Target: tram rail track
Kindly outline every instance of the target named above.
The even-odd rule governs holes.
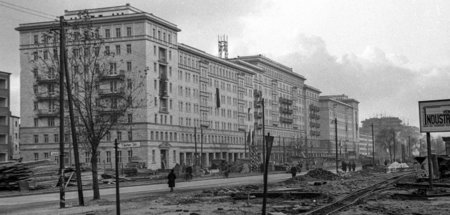
[[[383,181],[368,187],[361,189],[346,196],[334,202],[303,214],[310,215],[327,215],[336,213],[345,209],[359,202],[366,197],[375,192],[384,189],[390,185],[393,184],[403,178],[412,174],[411,172],[404,174],[395,176]]]

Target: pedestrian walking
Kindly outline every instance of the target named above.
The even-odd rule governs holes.
[[[173,169],[172,169],[167,178],[168,178],[168,185],[170,188],[170,192],[173,192],[173,188],[175,187],[175,182],[176,176]]]
[[[344,161],[342,161],[342,166],[341,167],[344,173],[345,171],[346,173],[347,167],[347,163]]]
[[[292,177],[293,178],[295,178],[297,173],[297,168],[294,166],[292,166],[290,170]]]
[[[355,161],[352,161],[352,171],[355,172],[356,166],[356,165]]]
[[[192,180],[192,176],[193,178],[192,174],[193,170],[191,166],[187,166],[189,167],[186,167],[185,178],[186,181]]]

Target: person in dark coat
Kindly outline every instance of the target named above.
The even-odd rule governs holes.
[[[352,170],[354,172],[355,172],[356,166],[356,164],[353,160],[352,162],[352,166],[351,164]]]
[[[191,166],[187,166],[189,167],[186,167],[185,176],[185,180],[187,181],[192,180],[193,176],[192,174],[193,170]]]
[[[173,187],[175,187],[175,182],[176,176],[173,169],[172,169],[167,178],[168,178],[168,185],[170,188],[170,192],[173,192]]]
[[[292,166],[290,170],[291,174],[292,174],[292,178],[295,178],[297,173],[297,168],[294,166]]]
[[[344,161],[342,161],[342,166],[341,167],[344,173],[345,171],[346,173],[347,167],[347,163]]]

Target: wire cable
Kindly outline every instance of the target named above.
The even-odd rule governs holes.
[[[39,14],[38,12],[32,12],[33,10],[25,8],[16,8],[13,6],[6,4],[2,1],[0,1],[0,6],[1,6],[14,10],[31,15],[32,15],[47,19],[54,20],[56,19],[56,16],[53,16],[47,15],[44,13]],[[28,10],[30,11],[27,11]]]

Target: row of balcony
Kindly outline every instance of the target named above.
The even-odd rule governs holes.
[[[292,99],[282,98],[284,97],[279,97],[279,102],[282,104],[292,105],[293,104],[293,100]]]
[[[36,77],[36,83],[39,84],[48,84],[50,83],[59,84],[59,77],[58,75],[48,76],[45,77],[44,75],[41,75]]]
[[[310,130],[310,135],[313,136],[320,136],[320,131],[312,130]]]
[[[312,122],[310,122],[310,127],[315,128],[320,128],[320,123]]]
[[[318,119],[320,119],[320,115],[318,114],[310,114],[309,117],[310,115],[310,119],[320,120]]]
[[[309,106],[310,112],[319,112],[320,111],[320,107],[313,105],[315,104],[310,104]]]
[[[281,116],[280,119],[280,121],[281,123],[292,124],[294,120],[291,118]]]
[[[124,97],[125,95],[125,88],[123,87],[119,87],[121,88],[111,89],[99,89],[98,92],[99,96],[103,98],[106,97]]]
[[[55,117],[59,116],[59,109],[55,108],[56,109],[40,109],[36,110],[35,114],[36,114],[37,117]]]
[[[125,71],[123,70],[118,71],[120,72],[113,72],[106,74],[99,74],[99,81],[114,80],[125,80]]]
[[[280,113],[287,114],[293,114],[293,110],[289,108],[285,107],[280,107]]]

